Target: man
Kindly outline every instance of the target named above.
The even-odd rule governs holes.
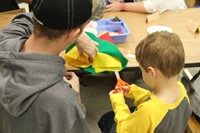
[[[90,61],[93,61],[95,57],[98,50],[97,45],[98,47],[98,43],[94,41],[90,38],[89,39],[88,35],[83,32],[79,38],[77,40],[77,44],[79,52],[81,55],[85,52],[87,54],[88,54]],[[1,2],[0,7],[0,12],[2,12],[14,10],[19,9],[18,3],[23,2],[28,4],[30,5],[29,7],[31,11],[33,7],[32,4],[31,6],[32,0],[7,0],[3,2]],[[97,20],[101,19],[103,15],[105,10],[106,4],[104,0],[92,0],[93,4],[92,12],[93,12],[92,18],[93,20]]]
[[[59,53],[69,47],[80,35],[91,18],[92,14],[92,0],[33,0],[33,13],[20,14],[13,19],[12,22],[0,31],[0,111],[0,132],[3,133],[79,133],[89,133],[90,130],[85,120],[85,110],[84,106],[80,101],[80,97],[78,92],[79,88],[79,84],[78,77],[73,73],[66,73],[65,62],[63,58],[59,57]]]

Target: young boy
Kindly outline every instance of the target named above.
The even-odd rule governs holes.
[[[149,13],[160,12],[160,13],[167,10],[183,9],[187,8],[186,4],[184,0],[109,0],[110,4],[108,4],[106,8],[106,12],[115,11],[115,12],[122,11],[136,12],[143,13]]]
[[[59,56],[60,52],[69,47],[79,36],[91,18],[92,14],[92,0],[32,0],[33,10],[33,14],[31,13],[20,14],[15,17],[10,24],[3,28],[0,32],[0,112],[0,133],[90,133],[89,127],[85,119],[86,115],[84,106],[80,100],[80,96],[78,92],[79,88],[79,81],[77,76],[73,73],[66,73],[65,62],[63,58]]]
[[[149,87],[153,89],[152,93],[149,91],[139,87],[133,83],[130,87],[130,90],[127,90],[127,86],[123,87],[122,91],[117,92],[113,90],[109,93],[113,109],[115,114],[114,118],[117,124],[117,128],[116,129],[117,133],[184,133],[187,125],[188,118],[190,117],[191,113],[188,96],[187,97],[186,91],[183,85],[179,82],[177,80],[179,74],[184,65],[185,56],[183,47],[182,43],[180,39],[177,35],[173,33],[163,32],[156,32],[149,35],[138,44],[136,48],[136,60],[138,61],[140,68],[142,72],[142,76],[144,81]],[[124,99],[124,95],[129,98],[133,99],[136,107],[135,111],[131,113],[128,106],[125,103]]]

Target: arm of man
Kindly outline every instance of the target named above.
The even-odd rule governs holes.
[[[25,14],[20,14],[14,17],[11,23],[10,23],[6,26],[0,31],[0,48],[4,49],[5,48],[4,46],[7,42],[8,41],[12,41],[10,40],[17,42],[22,39],[28,38],[31,34],[33,29],[33,25],[32,14],[30,13],[23,13]],[[14,42],[12,45],[16,45]],[[11,44],[10,47],[12,47]]]
[[[89,60],[92,61],[93,61],[95,57],[97,52],[98,52],[98,43],[94,41],[84,32],[83,32],[78,39],[76,44],[79,52],[81,56],[84,52],[89,56]]]

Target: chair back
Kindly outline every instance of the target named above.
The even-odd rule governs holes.
[[[196,0],[185,0],[185,2],[188,8],[194,8],[196,4]]]

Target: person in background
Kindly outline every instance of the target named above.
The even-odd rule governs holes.
[[[92,7],[93,5],[91,0],[32,0],[33,9],[33,13],[22,13],[15,16],[11,22],[0,31],[0,102],[0,133],[80,133],[90,133],[90,129],[85,119],[86,115],[85,107],[81,102],[79,92],[79,81],[77,76],[72,72],[67,72],[65,65],[65,60],[59,56],[60,52],[68,48],[82,33],[85,27],[92,18]]]
[[[142,77],[144,81],[149,87],[153,89],[153,93],[136,85],[132,84],[128,90],[127,87],[129,86],[124,86],[122,90],[118,90],[118,86],[113,90],[109,93],[112,106],[114,113],[114,119],[116,123],[114,126],[110,127],[107,125],[111,125],[112,120],[110,116],[112,112],[107,114],[103,115],[99,122],[99,126],[104,133],[114,133],[115,131],[118,133],[184,133],[187,125],[188,120],[191,114],[190,103],[185,89],[182,83],[177,81],[178,76],[180,72],[184,66],[185,57],[184,50],[182,43],[180,39],[177,35],[173,33],[163,32],[157,32],[150,34],[139,43],[136,48],[136,59],[142,72]],[[125,102],[124,96],[133,99],[136,108],[132,113],[128,107]]]
[[[187,7],[184,0],[109,0],[108,4],[106,8],[106,12],[110,12],[112,11],[116,12],[125,11],[131,12],[146,13],[153,13],[158,12],[160,13],[167,10],[184,9],[188,8]]]
[[[19,9],[18,3],[23,2],[30,4],[32,1],[33,0],[3,0],[5,1],[1,1],[0,6],[0,12],[2,12],[14,10]]]

